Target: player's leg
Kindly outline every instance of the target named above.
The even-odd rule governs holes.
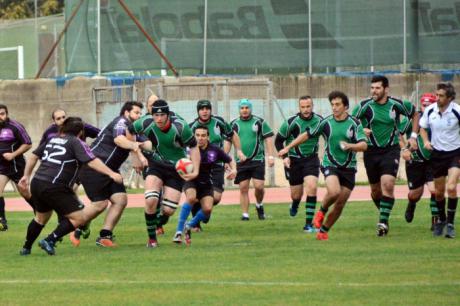
[[[430,204],[429,204],[431,215],[431,231],[435,230],[434,229],[434,225],[438,222],[439,218],[439,211],[436,202],[435,193],[435,189],[432,174],[431,177],[426,183],[426,185],[430,193]]]
[[[173,238],[173,242],[178,243],[182,243],[182,235],[184,230],[185,224],[193,206],[199,206],[196,199],[196,185],[192,182],[186,182],[184,185],[184,190],[186,201],[181,205],[181,209],[179,214],[178,221],[176,228],[176,232]]]
[[[303,187],[302,183],[297,185],[290,185],[290,193],[292,202],[291,203],[289,207],[289,213],[291,217],[295,217],[297,214],[299,205],[301,201],[303,194]]]
[[[265,213],[263,203],[264,196],[265,192],[264,187],[264,180],[258,179],[253,178],[254,194],[255,194],[256,204],[256,210],[258,217],[259,220],[264,220],[265,218]]]
[[[313,221],[314,226],[318,229],[320,229],[323,223],[325,217],[328,211],[330,206],[338,199],[341,190],[338,176],[329,168],[324,168],[323,172],[325,176],[326,192],[319,210],[316,214]]]
[[[455,233],[454,224],[457,205],[458,201],[457,190],[457,183],[460,176],[460,169],[455,166],[448,169],[447,188],[446,186],[448,196],[447,211],[447,220],[446,233],[445,238],[455,238]]]
[[[313,228],[312,224],[315,213],[317,199],[316,195],[317,193],[318,175],[314,176],[315,175],[309,175],[304,178],[305,184],[305,190],[306,196],[305,209],[306,215],[305,222],[304,231],[309,232],[313,232]]]
[[[122,192],[121,187],[120,188],[119,192],[114,193],[110,196],[110,200],[111,204],[108,209],[105,217],[103,226],[99,233],[99,236],[96,241],[96,245],[107,247],[113,247],[117,245],[114,242],[114,238],[113,231],[115,227],[118,223],[125,208],[127,204],[127,196],[126,192]]]
[[[47,212],[37,212],[34,217],[29,224],[27,230],[25,241],[23,247],[20,252],[20,255],[30,255],[33,244],[34,243],[49,220],[52,214],[52,209]]]
[[[159,202],[160,190],[162,190],[163,182],[161,178],[157,176],[152,174],[148,174],[145,179],[144,192],[145,200],[144,214],[148,236],[147,247],[157,247],[157,239],[156,230],[158,223],[158,218],[156,213]],[[151,169],[151,167],[148,168]]]
[[[319,232],[317,236],[319,240],[327,240],[328,236],[327,234],[332,227],[340,217],[347,201],[350,195],[352,190],[346,187],[342,186],[340,189],[340,193],[333,205],[321,227]]]
[[[8,183],[9,179],[6,175],[4,175],[0,174],[0,231],[6,231],[8,228],[6,215],[5,210],[5,202],[3,193],[7,183]]]
[[[240,204],[242,212],[242,220],[245,221],[249,220],[249,192],[250,180],[249,178],[239,182],[240,198]]]
[[[406,173],[409,190],[408,197],[408,202],[405,213],[405,219],[409,224],[413,220],[417,202],[418,202],[423,194],[424,187],[426,176],[426,164],[423,162],[408,161],[406,164]]]
[[[201,197],[201,194],[200,196],[200,200],[201,208],[193,219],[186,225],[186,229],[185,240],[187,245],[191,245],[191,234],[190,229],[194,227],[200,222],[202,222],[209,219],[212,211],[214,200],[212,195],[212,191],[210,190],[208,194]]]

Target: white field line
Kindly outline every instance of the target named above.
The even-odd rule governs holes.
[[[109,280],[67,279],[50,279],[28,280],[25,279],[21,280],[0,280],[0,284],[5,285],[27,284],[31,285],[38,284],[91,284],[142,285],[146,284],[169,285],[201,285],[234,286],[251,286],[270,287],[274,286],[295,287],[310,287],[315,286],[317,287],[324,286],[324,283],[318,282],[269,282],[247,281],[214,281],[210,280],[190,281],[183,280],[171,281],[151,280],[147,281],[139,280],[128,280],[124,281],[120,280]],[[460,286],[460,280],[455,281],[433,282],[418,281],[398,282],[383,282],[369,283],[349,282],[327,283],[328,287],[334,286],[337,287],[351,287],[355,288],[366,287],[428,287],[451,286]]]

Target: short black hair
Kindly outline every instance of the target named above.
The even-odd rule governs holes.
[[[210,135],[209,130],[209,128],[208,127],[203,125],[200,125],[196,127],[195,130],[196,131],[198,129],[206,130],[208,136]]]
[[[125,112],[126,111],[130,111],[136,106],[140,108],[141,109],[143,109],[143,104],[139,102],[135,101],[126,101],[120,111],[120,116],[123,116]]]
[[[76,136],[82,131],[84,127],[84,123],[80,117],[67,117],[63,123],[59,130],[60,133],[69,134]]]
[[[309,99],[313,100],[311,96],[307,95],[303,95],[305,96],[301,96],[299,99],[299,102],[301,100],[305,100]]]
[[[332,91],[328,96],[329,101],[332,102],[333,99],[340,98],[344,106],[347,108],[349,107],[349,100],[346,94],[340,91]]]
[[[455,89],[451,83],[438,83],[437,86],[437,90],[445,90],[446,94],[447,97],[453,99],[451,100],[455,99],[456,95]]]
[[[374,83],[381,82],[383,87],[385,88],[389,87],[389,82],[388,78],[383,75],[376,75],[372,77],[371,82],[372,83]]]
[[[6,105],[2,104],[0,104],[0,109],[5,109],[6,114],[8,115],[8,109]]]

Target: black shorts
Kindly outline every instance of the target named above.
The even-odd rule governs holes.
[[[12,165],[11,169],[4,169],[0,170],[0,175],[2,175],[6,176],[12,181],[16,184],[18,184],[19,180],[24,176],[25,163],[20,160],[19,160],[17,161],[16,161],[14,166]]]
[[[425,183],[433,181],[433,175],[431,163],[427,161],[421,162],[412,161],[408,161],[406,164],[406,173],[408,184],[409,189],[412,190],[416,189],[424,185]]]
[[[124,184],[120,184],[115,182],[108,176],[100,173],[92,169],[87,166],[84,166],[81,171],[79,177],[81,184],[82,184],[86,194],[91,201],[95,202],[107,200],[114,194],[119,193],[126,193],[126,190]]]
[[[433,172],[433,177],[435,178],[444,177],[448,175],[448,170],[453,167],[460,168],[460,148],[452,151],[441,151],[433,150],[431,157],[431,161]]]
[[[190,181],[186,181],[184,184],[183,188],[184,192],[188,189],[193,188],[196,190],[196,198],[199,200],[207,196],[213,197],[213,187],[211,184],[207,183],[201,183],[194,180]]]
[[[225,168],[222,166],[217,166],[213,168],[212,168],[211,172],[212,186],[215,191],[221,193],[224,191],[225,177]]]
[[[364,163],[369,183],[374,184],[380,182],[381,176],[384,175],[390,175],[396,177],[398,172],[399,166],[400,154],[400,150],[399,146],[394,146],[389,148],[381,150],[373,150],[364,152]]]
[[[238,184],[243,181],[248,180],[252,178],[261,180],[265,180],[265,162],[263,161],[245,161],[247,162],[239,163],[237,165],[237,173],[236,177],[234,181],[235,184]]]
[[[180,176],[175,169],[173,165],[168,165],[160,162],[149,160],[149,165],[145,172],[146,172],[146,177],[150,175],[157,177],[163,181],[163,185],[177,190],[181,192],[185,181]]]
[[[349,189],[349,190],[353,190],[355,185],[355,177],[356,171],[357,170],[353,169],[330,167],[321,167],[321,170],[325,178],[332,175],[337,176],[339,180],[340,185]]]
[[[79,210],[83,210],[84,206],[72,189],[71,187],[53,184],[49,182],[36,179],[32,179],[31,186],[31,192],[33,196],[36,212],[45,213],[53,210],[57,212],[57,214],[63,216]]]
[[[291,186],[302,185],[306,176],[313,176],[318,177],[319,175],[320,164],[318,156],[316,154],[305,158],[300,159],[298,158],[290,158],[290,168],[285,168],[285,174],[286,178]]]

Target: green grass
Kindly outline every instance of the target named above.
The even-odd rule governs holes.
[[[100,249],[93,244],[103,218],[98,218],[92,225],[93,233],[89,240],[83,240],[80,248],[72,248],[67,239],[57,247],[57,256],[51,257],[35,246],[30,256],[21,258],[18,254],[32,213],[8,213],[10,231],[0,233],[1,273],[0,277],[1,303],[8,305],[23,304],[130,305],[351,305],[458,305],[460,301],[460,239],[433,238],[429,230],[430,218],[427,201],[419,203],[413,224],[406,224],[403,218],[405,201],[398,201],[393,212],[389,236],[381,239],[375,236],[376,210],[370,202],[354,202],[348,204],[342,217],[331,231],[329,241],[316,241],[314,235],[302,233],[302,213],[295,218],[288,217],[288,205],[267,205],[266,210],[269,217],[265,222],[252,219],[248,222],[239,221],[240,213],[238,206],[218,206],[204,233],[194,234],[192,247],[174,245],[171,240],[177,220],[175,216],[166,227],[166,235],[160,238],[160,248],[152,250],[145,248],[146,234],[142,209],[127,209],[116,231],[119,247],[115,249]],[[43,232],[42,237],[54,228],[54,218]]]

